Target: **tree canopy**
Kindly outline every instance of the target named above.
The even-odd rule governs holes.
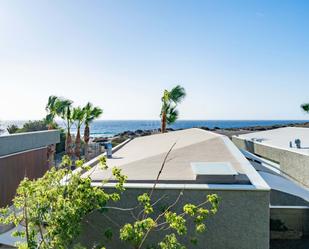
[[[90,166],[85,166],[81,159],[75,164],[83,170],[74,172],[69,168],[72,162],[70,157],[65,155],[60,169],[51,168],[43,177],[36,180],[24,179],[20,184],[13,202],[13,208],[1,208],[0,223],[20,225],[26,228],[22,231],[15,232],[14,236],[27,240],[18,244],[18,249],[49,249],[86,248],[79,244],[74,244],[77,237],[81,231],[81,224],[85,217],[95,211],[104,212],[115,208],[134,218],[133,222],[122,224],[119,230],[119,239],[127,243],[133,248],[148,248],[147,240],[150,234],[160,230],[165,231],[164,236],[157,241],[157,248],[166,249],[180,249],[187,248],[179,242],[177,238],[187,236],[188,227],[187,220],[191,219],[195,225],[195,233],[203,233],[206,229],[205,221],[211,215],[217,213],[219,200],[216,194],[208,195],[197,203],[186,203],[183,207],[181,212],[176,212],[175,207],[179,206],[178,200],[183,196],[183,191],[179,191],[179,196],[168,206],[163,209],[157,205],[165,196],[154,198],[155,184],[150,192],[144,192],[136,197],[136,207],[113,207],[113,203],[121,200],[121,195],[125,190],[126,177],[119,168],[113,168],[112,173],[116,181],[115,188],[111,191],[106,192],[104,186],[107,182],[103,181],[101,186],[92,186],[90,174],[86,177],[81,177],[81,171],[90,170]],[[105,157],[101,157],[99,166],[103,171],[108,168]],[[111,231],[106,228],[103,236],[112,236],[115,231]],[[196,236],[190,239],[193,246],[197,241]],[[100,248],[108,248],[108,243],[100,246]],[[159,171],[157,179],[161,176]],[[165,159],[162,165],[163,170]]]

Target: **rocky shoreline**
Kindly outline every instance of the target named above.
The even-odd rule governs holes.
[[[257,131],[262,131],[280,128],[287,127],[302,127],[309,128],[309,122],[304,122],[306,123],[295,123],[284,125],[259,126],[253,126],[237,128],[222,128],[218,127],[210,128],[204,126],[200,127],[195,127],[201,129],[211,131],[220,134],[228,136],[230,139],[233,135],[237,135],[249,133]],[[93,138],[93,142],[99,143],[104,142],[111,141],[113,145],[114,146],[126,140],[126,139],[156,134],[160,133],[162,131],[159,129],[154,129],[152,130],[147,130],[125,131],[110,138],[104,137]],[[175,130],[170,128],[166,130],[169,131],[175,131]],[[182,129],[178,129],[176,130],[181,130]]]

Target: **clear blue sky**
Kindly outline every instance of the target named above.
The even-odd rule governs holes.
[[[300,110],[299,105],[309,100],[309,1],[292,0],[224,1],[184,1],[158,0],[146,1],[122,0],[97,1],[29,0],[0,0],[0,119],[39,119],[45,115],[44,107],[50,94],[55,94],[70,98],[79,106],[89,101],[104,108],[104,119],[157,119],[160,108],[160,98],[162,90],[180,84],[186,88],[188,96],[179,108],[183,119],[301,119],[308,118]]]

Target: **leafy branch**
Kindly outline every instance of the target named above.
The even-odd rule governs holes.
[[[161,211],[159,203],[169,198],[167,193],[155,198],[154,193],[169,156],[175,145],[174,143],[164,158],[153,186],[149,193],[145,192],[137,196],[136,205],[132,207],[116,206],[112,203],[118,202],[125,191],[125,185],[127,178],[119,168],[112,168],[112,173],[117,182],[113,191],[105,192],[104,185],[99,187],[92,186],[91,173],[87,176],[82,176],[82,171],[71,171],[72,162],[69,156],[64,156],[61,169],[51,168],[42,178],[35,180],[24,179],[20,184],[13,202],[13,208],[5,208],[0,210],[0,223],[20,225],[26,229],[14,233],[15,237],[25,238],[25,242],[19,242],[18,249],[62,249],[74,247],[83,248],[79,245],[74,245],[74,241],[80,233],[82,220],[91,225],[93,224],[86,218],[95,211],[101,211],[107,222],[114,224],[119,230],[121,240],[126,242],[135,249],[140,249],[144,247],[150,235],[157,232],[164,232],[163,237],[156,243],[160,249],[186,248],[178,242],[178,238],[187,236],[188,227],[187,220],[191,218],[195,225],[195,233],[206,232],[206,219],[217,212],[219,201],[217,195],[209,195],[200,203],[195,204],[187,203],[181,207],[179,203],[184,194],[184,190],[181,190],[175,200]],[[133,223],[119,224],[114,217],[110,217],[105,211],[112,210],[123,212],[133,219]],[[99,167],[104,170],[108,169],[106,160],[103,156],[100,161]],[[83,161],[79,160],[75,165],[84,169],[90,168],[83,165]],[[111,237],[114,231],[105,231],[105,235]],[[192,239],[192,243],[196,243],[196,239]],[[177,212],[179,208],[183,210]]]

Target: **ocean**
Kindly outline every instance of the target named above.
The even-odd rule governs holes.
[[[145,130],[149,130],[156,129],[160,128],[160,120],[99,120],[92,123],[90,128],[91,136],[94,137],[102,137],[100,136],[110,137],[122,132],[126,131]],[[295,123],[301,123],[309,121],[307,120],[179,120],[174,124],[169,126],[169,128],[178,129],[206,126],[206,127],[211,128],[217,127],[222,128],[239,128],[251,126],[260,126],[279,125],[283,125]],[[0,128],[4,129],[8,126],[6,125],[15,124],[21,127],[25,121],[0,121]],[[72,133],[76,133],[76,128],[73,124]],[[64,127],[64,123],[60,122],[59,123],[60,126]]]

